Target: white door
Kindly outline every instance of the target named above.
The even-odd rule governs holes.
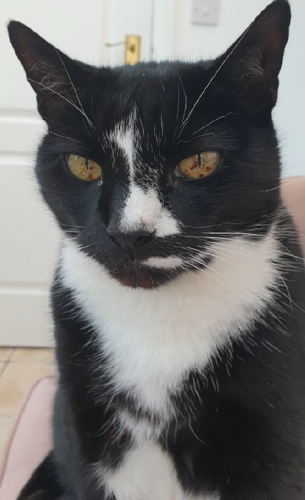
[[[29,84],[8,40],[6,25],[9,19],[16,19],[28,25],[49,41],[71,56],[93,64],[124,64],[124,45],[107,48],[105,44],[123,42],[126,35],[137,35],[141,37],[141,59],[150,59],[152,49],[152,38],[153,0],[88,0],[84,1],[66,0],[54,0],[50,3],[39,0],[1,0],[0,5],[0,345],[39,346],[52,344],[52,323],[49,311],[48,291],[54,272],[61,235],[54,222],[51,213],[45,208],[37,189],[33,172],[35,153],[38,142],[44,130],[44,125],[37,113],[35,95]]]

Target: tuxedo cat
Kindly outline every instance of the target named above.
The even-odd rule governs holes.
[[[280,154],[271,114],[277,99],[278,79],[290,23],[290,7],[286,0],[277,0],[270,4],[226,52],[214,60],[195,62],[148,62],[130,66],[96,68],[71,59],[16,20],[9,24],[10,40],[37,95],[38,109],[48,128],[37,153],[36,173],[41,192],[65,236],[52,289],[52,303],[59,377],[53,419],[54,451],[43,461],[21,493],[19,500],[301,500],[305,499],[305,358],[304,319],[305,285],[303,263],[295,229],[280,199]]]

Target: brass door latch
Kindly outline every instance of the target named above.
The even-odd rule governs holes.
[[[122,45],[125,45],[125,64],[133,65],[139,62],[140,58],[140,53],[141,37],[133,35],[127,35],[125,38],[125,42],[110,43],[106,43],[106,47],[110,48]]]
[[[141,38],[138,36],[126,36],[125,41],[125,63],[128,64],[133,65],[140,61],[140,48]]]

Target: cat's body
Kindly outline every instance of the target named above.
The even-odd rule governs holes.
[[[71,60],[22,25],[11,23],[10,38],[38,96],[38,107],[49,128],[39,150],[36,171],[42,192],[66,235],[52,291],[52,299],[59,378],[54,415],[54,449],[21,493],[21,500],[303,500],[305,493],[305,410],[304,269],[294,227],[281,202],[279,189],[280,167],[276,137],[270,114],[276,101],[278,78],[291,15],[286,0],[278,0],[265,10],[224,56],[208,63],[147,63],[132,68],[96,69]],[[201,157],[209,168],[198,178],[192,171],[201,172]]]
[[[167,288],[159,288],[143,295],[142,290],[123,288],[115,282],[93,261],[81,253],[71,241],[63,248],[58,283],[54,290],[54,306],[56,313],[58,354],[63,357],[61,369],[68,379],[66,383],[73,395],[73,415],[81,410],[79,437],[87,446],[89,437],[97,447],[92,463],[93,481],[110,489],[118,500],[209,500],[250,498],[248,491],[258,499],[301,498],[299,490],[303,485],[299,480],[304,452],[299,433],[283,435],[283,425],[287,419],[294,430],[303,428],[305,366],[303,356],[299,351],[303,338],[302,312],[296,308],[293,322],[300,321],[299,325],[291,325],[291,310],[286,297],[299,301],[305,290],[302,268],[286,252],[296,254],[296,248],[286,248],[286,237],[277,242],[272,234],[262,241],[245,241],[241,238],[217,245],[225,245],[226,253],[201,275],[184,274]],[[289,275],[296,283],[287,290],[283,282],[283,266],[290,268]],[[65,329],[66,303],[75,314],[76,322]],[[69,427],[69,420],[65,423],[56,420],[55,435],[60,443],[63,438],[62,428]],[[269,474],[273,470],[277,482],[272,498],[268,492]],[[298,384],[286,392],[286,387],[295,376],[298,372]],[[90,385],[83,394],[80,386],[87,377]],[[87,375],[78,373],[80,366],[86,366]],[[112,470],[109,466],[119,458],[119,465]],[[288,218],[283,225],[286,232],[291,223]],[[279,367],[283,378],[278,378]],[[253,307],[247,312],[247,303]],[[116,313],[120,303],[120,316]],[[292,446],[294,455],[288,454]],[[177,476],[185,488],[180,487]],[[285,402],[280,401],[285,393]]]

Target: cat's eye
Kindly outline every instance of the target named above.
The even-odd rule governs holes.
[[[206,177],[210,175],[217,169],[221,162],[222,157],[220,153],[216,151],[205,151],[189,157],[181,161],[178,165],[176,169],[176,174],[181,177],[182,176],[191,180],[199,180]]]
[[[67,167],[72,174],[79,179],[83,181],[94,181],[100,178],[102,171],[101,167],[97,163],[92,160],[73,154],[69,154],[66,158]]]

